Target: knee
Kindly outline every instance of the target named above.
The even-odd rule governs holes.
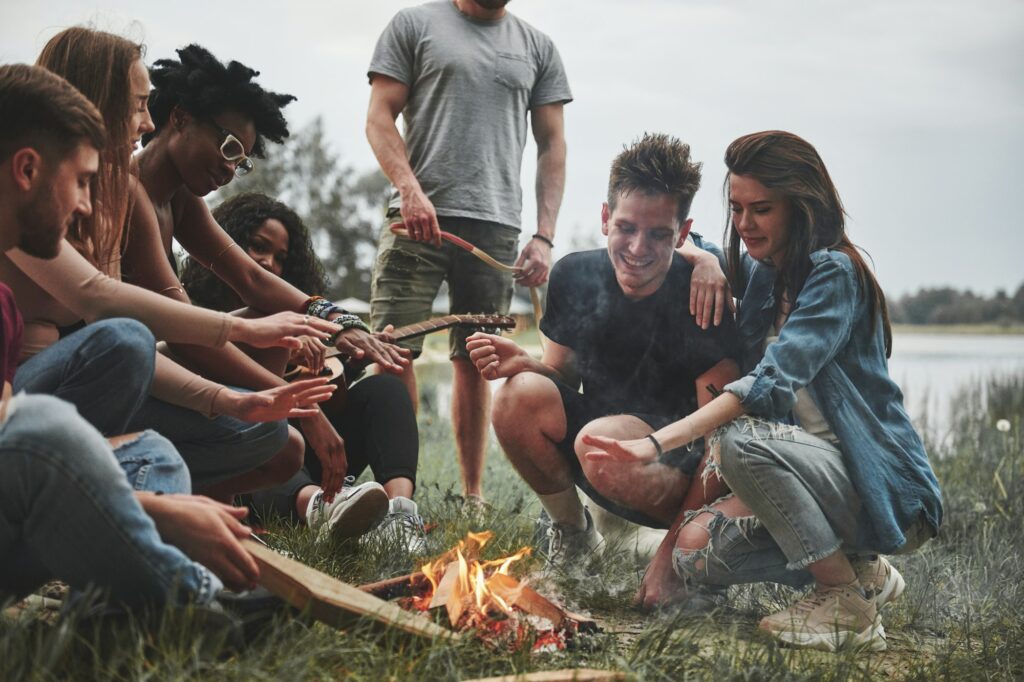
[[[711,535],[709,529],[715,521],[715,512],[691,512],[691,516],[681,527],[678,534],[673,552],[673,566],[675,571],[680,577],[699,580],[708,575],[707,557],[711,539]]]
[[[552,407],[552,390],[557,397],[557,391],[546,377],[530,372],[523,372],[508,379],[498,390],[493,397],[492,410],[492,422],[496,430],[500,433],[522,428],[532,424],[540,424],[537,417]]]
[[[363,379],[358,385],[368,392],[367,404],[370,411],[393,411],[397,409],[404,409],[413,410],[412,402],[405,384],[399,377],[393,374],[374,374]]]
[[[148,328],[138,321],[126,318],[116,318],[99,321],[88,326],[85,329],[92,329],[93,340],[100,344],[100,350],[115,358],[119,368],[119,375],[146,379],[147,385],[151,379],[155,362],[155,338]]]
[[[271,485],[282,483],[291,478],[303,465],[305,445],[302,435],[293,427],[288,425],[286,439],[284,445],[274,457],[263,467],[271,481]]]

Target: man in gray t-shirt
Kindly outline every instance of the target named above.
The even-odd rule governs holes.
[[[452,313],[506,313],[511,300],[512,279],[440,239],[440,229],[456,234],[503,262],[521,267],[517,282],[527,287],[545,283],[551,263],[551,245],[564,185],[565,149],[562,108],[572,97],[559,54],[549,37],[504,10],[508,0],[440,0],[400,11],[384,30],[376,46],[368,74],[372,88],[366,134],[382,168],[394,186],[374,268],[371,304],[372,325],[377,329],[413,323],[430,317],[431,304],[443,279],[448,281]],[[452,415],[466,495],[480,496],[483,457],[488,431],[490,390],[468,359],[464,332],[454,331],[450,338],[454,375]],[[527,113],[537,145],[537,229],[516,258],[522,211],[521,162],[527,136]],[[402,221],[410,238],[396,238],[388,227]],[[417,394],[413,371],[402,375],[415,402]],[[404,140],[395,122],[401,112],[404,123]],[[418,355],[421,341],[406,344]]]

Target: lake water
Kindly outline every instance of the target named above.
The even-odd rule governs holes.
[[[895,334],[889,372],[904,390],[907,410],[917,423],[927,410],[929,427],[942,433],[948,423],[950,400],[954,398],[961,386],[997,374],[1024,372],[1024,335],[920,334]],[[442,361],[418,367],[423,410],[446,417],[450,414],[451,382],[450,362]]]
[[[927,410],[930,423],[939,429],[947,423],[950,403],[962,386],[995,375],[1024,372],[1024,335],[923,334],[896,334],[893,343],[893,352],[890,362],[890,373],[904,391],[906,406],[911,416],[917,419]]]

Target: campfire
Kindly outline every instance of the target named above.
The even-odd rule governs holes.
[[[531,553],[531,548],[525,547],[510,556],[486,561],[480,560],[481,550],[494,537],[490,531],[469,534],[455,546],[411,575],[363,586],[362,590],[385,598],[400,595],[399,605],[410,610],[428,612],[444,609],[449,626],[457,632],[472,631],[484,642],[499,648],[516,649],[529,645],[534,651],[565,649],[579,633],[595,632],[597,628],[593,621],[568,611],[540,594],[526,583],[513,577],[510,571],[513,566]]]

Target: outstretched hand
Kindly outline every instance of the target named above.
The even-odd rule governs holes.
[[[353,327],[346,330],[337,337],[336,345],[339,351],[355,359],[363,359],[369,362],[377,363],[384,370],[395,373],[401,373],[410,363],[409,358],[411,351],[391,343],[390,330],[375,334],[369,333],[361,329]]]
[[[175,494],[167,495],[138,494],[138,498],[144,509],[153,520],[162,539],[178,548],[190,558],[208,568],[231,589],[237,591],[255,588],[259,575],[259,569],[255,561],[240,543],[241,539],[249,537],[251,529],[240,521],[249,513],[247,508],[226,505],[203,496]]]
[[[283,419],[308,417],[316,415],[320,410],[315,405],[330,398],[338,386],[331,384],[328,377],[317,377],[291,383],[257,392],[241,392],[228,389],[218,393],[215,399],[214,411],[232,416],[244,421],[257,422],[277,421]]]
[[[296,350],[302,347],[301,336],[311,336],[326,341],[332,333],[339,331],[339,326],[331,322],[312,316],[289,312],[281,312],[276,314],[260,318],[246,318],[234,317],[229,340],[240,341],[257,348],[284,347]]]
[[[657,451],[651,440],[647,438],[631,440],[619,440],[598,435],[584,434],[581,441],[589,448],[584,455],[587,459],[596,462],[612,460],[624,462],[641,463],[653,462],[657,457]]]
[[[466,347],[469,353],[471,361],[484,379],[490,380],[509,377],[529,369],[533,361],[531,357],[514,342],[509,339],[495,335],[478,332],[467,337]]]

